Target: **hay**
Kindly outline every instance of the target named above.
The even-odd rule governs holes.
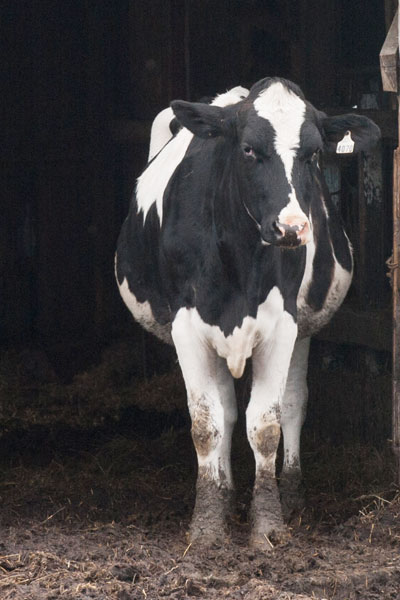
[[[132,407],[149,412],[171,413],[176,410],[186,410],[185,390],[179,368],[168,374],[156,375],[149,383],[137,378],[132,357],[126,344],[118,344],[104,352],[102,362],[86,372],[76,375],[70,384],[64,384],[56,380],[48,381],[37,380],[26,368],[23,354],[14,351],[4,352],[0,355],[0,421],[3,435],[15,430],[44,426],[48,427],[60,424],[76,428],[89,427],[101,427],[120,420],[127,408]]]

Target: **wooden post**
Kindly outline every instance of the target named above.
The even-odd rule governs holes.
[[[398,11],[394,18],[391,26],[388,32],[380,53],[380,63],[382,82],[384,91],[388,91],[398,93],[398,15]]]
[[[392,445],[397,464],[396,483],[400,486],[400,273],[399,269],[400,253],[400,145],[394,153],[393,200],[393,255],[390,265],[392,272],[393,300],[393,351],[392,374]],[[398,102],[400,100],[399,71],[399,11],[397,11],[381,51],[380,56],[381,73],[384,90],[397,93]],[[399,141],[400,139],[400,111],[399,113]]]
[[[400,273],[399,269],[400,253],[400,146],[394,151],[393,207],[393,248],[392,271],[393,297],[393,356],[392,387],[393,391],[392,404],[392,440],[393,448],[397,461],[397,485],[400,485]]]

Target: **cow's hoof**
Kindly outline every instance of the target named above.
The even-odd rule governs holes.
[[[190,547],[197,552],[204,550],[221,548],[228,542],[228,534],[225,527],[221,527],[217,529],[213,528],[204,528],[192,523],[188,536]]]
[[[233,494],[232,490],[220,487],[214,482],[200,475],[197,480],[196,493],[196,501],[189,532],[189,541],[193,546],[206,548],[219,547],[223,546],[227,539],[227,515],[231,510]]]
[[[273,550],[276,546],[284,544],[289,540],[289,532],[285,526],[279,528],[279,526],[272,529],[261,529],[253,530],[251,534],[249,542],[250,546],[256,549],[261,550],[265,552],[269,552]],[[263,532],[268,530],[268,533]]]
[[[285,520],[288,521],[295,515],[301,512],[305,504],[305,492],[304,485],[301,478],[298,474],[289,474],[282,474],[280,478],[280,483],[279,487],[281,499],[282,512]]]

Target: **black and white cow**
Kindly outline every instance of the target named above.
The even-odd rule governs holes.
[[[271,536],[280,537],[285,531],[275,474],[275,459],[282,429],[284,445],[284,463],[280,478],[282,498],[293,495],[300,481],[300,433],[305,414],[307,395],[306,376],[310,336],[327,323],[344,298],[351,281],[353,264],[351,248],[332,203],[318,163],[320,152],[335,152],[338,143],[347,133],[348,151],[366,151],[379,140],[379,128],[366,117],[350,114],[330,117],[314,108],[295,84],[280,78],[263,78],[248,91],[238,87],[220,96],[211,104],[172,101],[171,108],[182,129],[172,137],[168,127],[172,114],[170,110],[154,125],[149,164],[139,178],[130,210],[119,237],[116,259],[116,272],[120,293],[132,314],[144,327],[175,346],[186,386],[198,467],[196,502],[191,525],[191,539],[211,543],[221,538],[233,483],[230,463],[231,435],[237,416],[233,379],[242,377],[247,358],[252,357],[252,390],[246,414],[248,440],[255,455],[256,473],[251,511],[253,543],[267,545]]]

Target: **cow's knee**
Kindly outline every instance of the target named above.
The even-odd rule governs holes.
[[[275,472],[275,461],[281,433],[280,425],[275,415],[271,414],[266,415],[252,412],[249,405],[247,413],[247,436],[255,457],[257,471],[265,471],[272,474]]]
[[[275,475],[275,461],[281,433],[280,426],[277,422],[272,422],[265,424],[263,424],[254,431],[253,443],[259,456],[257,463],[258,463],[258,471],[264,471],[272,475]]]
[[[223,434],[223,427],[224,427],[222,407],[212,406],[206,400],[204,396],[198,398],[190,398],[189,404],[192,423],[191,432],[194,445],[200,462],[211,454],[218,446],[221,441]]]

